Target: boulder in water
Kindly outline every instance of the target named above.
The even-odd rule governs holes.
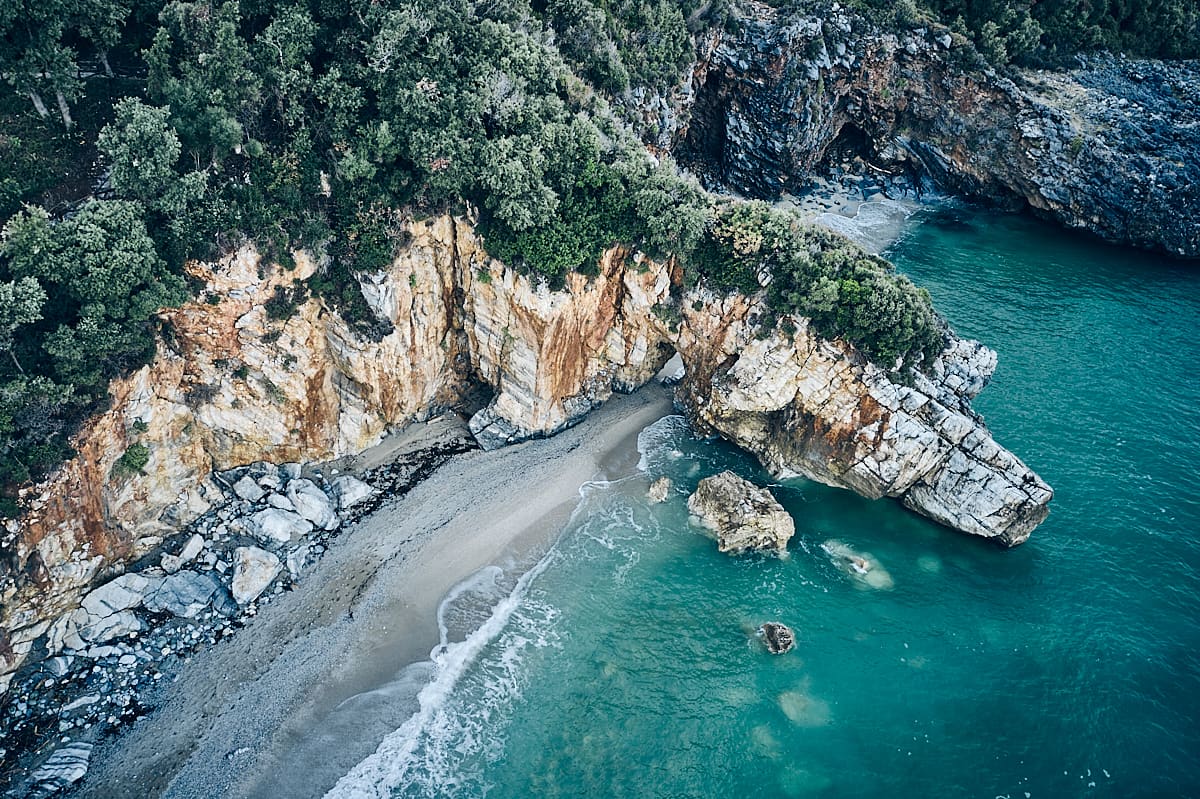
[[[734,554],[750,551],[761,551],[785,554],[788,541],[795,531],[793,519],[768,490],[759,488],[729,470],[701,480],[695,492],[689,497],[688,508],[697,524],[715,533],[720,551]]]
[[[795,635],[792,629],[780,622],[768,622],[759,627],[759,632],[769,652],[773,654],[784,654],[795,647]]]
[[[661,476],[650,485],[648,496],[652,503],[660,503],[665,502],[669,494],[672,484],[670,478],[666,476]]]

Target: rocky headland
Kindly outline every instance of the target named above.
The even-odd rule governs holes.
[[[1065,72],[1013,71],[1004,76],[986,66],[967,42],[943,26],[923,23],[886,31],[856,12],[833,1],[820,10],[796,15],[760,3],[748,4],[739,24],[713,34],[688,83],[655,118],[661,146],[670,147],[712,186],[766,199],[804,191],[850,155],[861,159],[865,176],[895,178],[897,189],[936,190],[1011,209],[1027,208],[1042,216],[1113,242],[1194,258],[1200,255],[1200,89],[1200,63],[1131,60],[1109,56],[1080,58],[1077,67]]]

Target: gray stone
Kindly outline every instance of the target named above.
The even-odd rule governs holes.
[[[47,670],[56,677],[60,677],[69,673],[74,662],[74,656],[56,656],[45,661],[44,665]]]
[[[286,496],[276,493],[272,493],[267,500],[267,504],[272,507],[295,513],[296,507],[288,500]]]
[[[193,618],[208,606],[220,583],[210,572],[204,573],[188,570],[184,570],[166,578],[156,592],[145,596],[144,607],[151,612],[168,612],[175,616]]]
[[[124,610],[102,617],[89,616],[80,621],[78,628],[78,637],[84,641],[91,643],[102,643],[143,629],[142,623],[132,611]],[[87,613],[82,608],[78,613]]]
[[[246,501],[253,503],[259,501],[266,493],[256,480],[255,480],[247,473],[233,485],[233,490],[238,497]]]
[[[303,537],[312,531],[313,525],[307,520],[293,512],[276,508],[268,508],[252,515],[249,520],[249,528],[253,535],[261,539],[285,543]]]
[[[234,574],[231,586],[232,597],[240,605],[245,605],[257,598],[271,583],[283,568],[278,556],[256,547],[238,547],[234,552]]]
[[[177,555],[164,554],[159,563],[167,573],[175,573],[183,566],[195,559],[203,549],[204,543],[204,537],[194,533],[185,543],[183,547]]]
[[[794,533],[794,523],[790,515],[766,489],[760,489],[729,470],[701,480],[688,502],[688,508],[695,522],[715,534],[720,552],[739,553],[750,551],[786,552],[787,542]]]
[[[157,587],[158,581],[136,573],[129,573],[120,576],[92,591],[82,600],[81,605],[91,616],[102,617],[121,611],[134,608],[141,604],[145,593]]]
[[[75,742],[63,746],[53,752],[45,762],[29,776],[32,788],[26,795],[30,797],[48,797],[63,790],[81,779],[87,772],[93,744],[82,742]]]
[[[314,526],[326,530],[335,529],[340,523],[340,519],[330,498],[310,480],[302,478],[292,480],[287,487],[287,498],[296,509],[296,512]]]
[[[350,475],[342,475],[335,478],[331,484],[331,494],[336,501],[338,509],[344,511],[376,494],[377,490],[369,484]]]

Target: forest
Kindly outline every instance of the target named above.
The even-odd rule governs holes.
[[[386,333],[367,308],[353,274],[388,264],[397,248],[400,213],[477,210],[490,253],[555,285],[571,270],[589,271],[604,248],[619,242],[678,260],[692,281],[705,280],[716,290],[758,290],[756,276],[765,264],[778,276],[769,294],[774,308],[809,315],[823,335],[845,337],[880,364],[919,365],[940,347],[941,328],[925,293],[843,239],[802,227],[761,204],[717,201],[665,155],[650,156],[627,109],[631,98],[670,89],[694,58],[694,40],[709,29],[737,23],[729,0],[442,0],[436,3],[383,0],[14,0],[0,4],[0,163],[0,486],[0,512],[15,514],[14,490],[70,456],[69,436],[87,416],[105,406],[108,382],[153,357],[160,309],[185,302],[193,293],[181,269],[187,259],[213,259],[248,241],[285,267],[297,247],[317,252],[324,267],[306,286],[369,337]],[[1104,47],[1157,56],[1196,55],[1197,10],[1181,0],[1093,3],[1082,0],[932,0],[931,6],[854,0],[879,17],[946,20],[998,66]],[[271,313],[287,315],[287,297]]]

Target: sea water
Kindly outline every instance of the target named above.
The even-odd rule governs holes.
[[[584,485],[579,508],[558,543],[532,567],[485,570],[453,591],[441,608],[442,642],[431,655],[416,708],[378,748],[338,783],[331,796],[432,797],[1147,797],[1200,795],[1200,343],[1200,279],[1195,266],[1094,243],[1031,220],[942,210],[925,215],[888,254],[922,286],[961,336],[978,337],[999,351],[1001,367],[976,404],[1000,442],[1018,453],[1056,489],[1051,516],[1026,544],[1009,552],[926,521],[890,501],[870,501],[804,480],[773,482],[750,458],[724,443],[696,438],[680,416],[664,418],[641,433],[639,468],[622,480]],[[795,517],[797,532],[786,558],[725,556],[687,520],[686,497],[700,478],[729,468],[770,489]],[[784,656],[768,655],[755,631],[765,621],[782,621],[796,630],[797,648]],[[650,504],[646,487],[662,474],[674,482],[667,503]],[[876,564],[865,576],[846,566],[849,552]]]

